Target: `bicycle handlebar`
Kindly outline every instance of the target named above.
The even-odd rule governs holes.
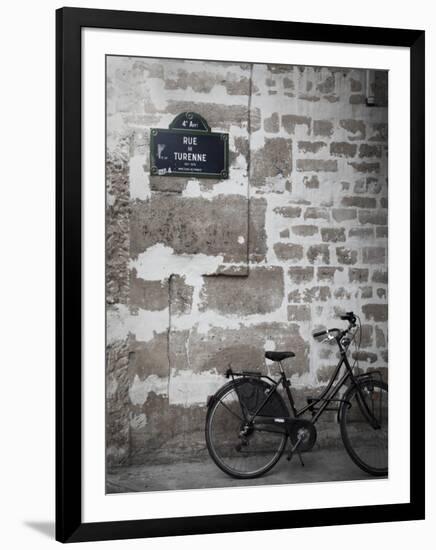
[[[356,318],[355,314],[352,312],[348,312],[340,316],[341,320],[349,321],[349,323],[353,325],[355,324],[357,319]]]
[[[349,322],[349,326],[347,330],[345,332],[344,330],[344,334],[351,328],[355,326],[357,318],[353,312],[348,312],[340,316],[341,320],[345,320]],[[332,332],[336,332],[340,333],[343,332],[341,329],[336,328],[332,328],[330,329],[329,329],[313,332],[313,337],[316,338],[327,335],[328,334]]]
[[[311,335],[315,338],[320,337],[332,332],[341,332],[341,329],[336,328],[333,328],[324,330],[320,331],[316,331]]]

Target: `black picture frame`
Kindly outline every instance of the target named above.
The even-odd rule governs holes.
[[[68,542],[167,536],[318,526],[415,520],[424,518],[424,432],[424,303],[424,191],[425,171],[424,160],[425,32],[420,30],[349,26],[149,13],[70,8],[61,8],[56,12],[56,153],[57,205],[56,228],[57,232],[56,291],[57,306],[56,321],[57,360],[56,402],[56,540]],[[406,47],[410,50],[411,72],[410,81],[411,133],[410,158],[411,224],[410,309],[411,313],[410,334],[410,448],[410,502],[397,504],[206,516],[82,523],[81,363],[82,359],[82,234],[81,217],[82,201],[81,178],[81,56],[82,46],[81,31],[83,27],[278,39]]]

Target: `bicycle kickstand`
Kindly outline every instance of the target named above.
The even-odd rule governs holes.
[[[297,450],[302,440],[302,436],[298,436],[297,442],[295,444],[290,450],[287,457],[287,460],[290,461],[295,451],[297,451],[298,456],[302,467],[304,467],[304,463],[302,459],[301,453]]]

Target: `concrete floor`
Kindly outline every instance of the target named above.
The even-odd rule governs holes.
[[[285,453],[272,470],[260,478],[249,480],[233,479],[220,470],[209,457],[205,461],[187,462],[178,462],[170,464],[138,465],[113,469],[107,474],[107,482],[106,489],[107,493],[143,492],[156,491],[261,485],[273,485],[291,483],[302,483],[372,479],[376,479],[359,469],[348,456],[345,450],[340,449],[328,450],[312,450],[302,455],[305,466],[301,466],[297,455],[288,463]]]

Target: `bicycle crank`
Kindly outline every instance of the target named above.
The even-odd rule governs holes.
[[[314,424],[308,420],[304,419],[296,419],[292,419],[288,424],[288,432],[293,449],[295,447],[298,452],[309,452],[313,447],[317,438],[317,433]]]

